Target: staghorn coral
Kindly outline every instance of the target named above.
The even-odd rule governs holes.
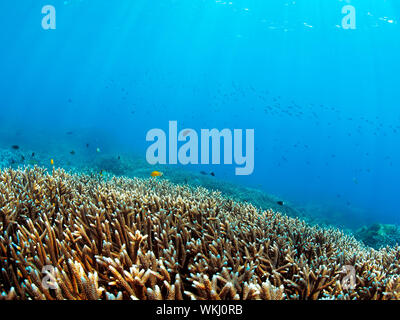
[[[399,261],[400,248],[369,249],[353,238],[335,229],[326,229],[308,225],[303,221],[268,210],[262,211],[248,203],[235,202],[216,191],[172,184],[165,180],[116,178],[104,179],[94,176],[69,174],[60,169],[48,173],[43,169],[36,167],[32,169],[2,170],[0,176],[0,299],[171,299],[272,299],[400,299]],[[356,287],[350,290],[343,287],[344,265],[354,266],[356,275]],[[46,266],[53,266],[52,281],[46,281]]]

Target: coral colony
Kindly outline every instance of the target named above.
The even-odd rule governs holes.
[[[1,170],[0,178],[0,299],[178,299],[234,299],[400,299],[399,267],[400,247],[376,250],[364,247],[360,242],[336,229],[327,229],[308,225],[303,221],[269,210],[263,211],[248,203],[236,202],[223,196],[219,192],[174,184],[156,177],[145,179],[112,178],[104,180],[94,176],[68,174],[61,168],[48,173],[43,169],[36,167],[31,169]],[[348,283],[349,269],[353,275]]]

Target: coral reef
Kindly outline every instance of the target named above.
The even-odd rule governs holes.
[[[376,249],[387,246],[394,246],[400,244],[400,229],[398,226],[391,224],[382,224],[376,223],[371,225],[362,227],[358,229],[355,233],[355,237],[360,240],[367,245],[372,247]]]
[[[70,155],[69,150],[73,149],[73,144],[69,147],[63,146],[53,151],[33,150],[22,148],[18,150],[9,150],[0,148],[0,168],[6,168],[11,167],[15,169],[22,166],[40,166],[51,170],[53,166],[49,160],[54,159],[54,166],[62,168],[71,173],[83,173],[89,175],[95,175],[99,174],[131,177],[148,178],[153,170],[163,171],[163,177],[176,184],[188,184],[195,187],[201,186],[211,190],[219,190],[225,195],[238,201],[251,203],[255,206],[264,209],[273,209],[292,217],[298,217],[310,224],[332,226],[342,229],[349,228],[349,213],[345,212],[340,216],[336,215],[327,217],[329,211],[326,205],[315,206],[317,205],[303,207],[299,204],[292,203],[285,198],[285,206],[278,205],[277,201],[282,199],[264,191],[228,181],[222,177],[213,177],[209,175],[203,175],[197,170],[190,170],[184,166],[168,165],[149,165],[142,156],[134,153],[110,153],[102,152],[93,154],[86,150],[77,151],[75,155]],[[356,215],[352,208],[351,216],[355,223],[356,228],[367,223],[363,219],[353,219]],[[346,221],[346,226],[341,222]]]
[[[21,161],[21,156],[22,156],[21,152],[17,151],[15,152],[7,150],[0,150],[0,167],[6,167],[17,166]]]
[[[262,211],[249,203],[232,201],[216,191],[173,184],[166,180],[115,177],[109,178],[79,174],[69,174],[58,168],[49,173],[44,169],[37,167],[17,170],[5,169],[0,174],[0,299],[253,299],[400,299],[399,263],[400,248],[369,249],[355,239],[336,229],[311,226],[302,221],[271,210]],[[355,288],[346,287],[344,267],[349,265],[355,268]],[[44,280],[51,274],[54,279],[49,282]]]

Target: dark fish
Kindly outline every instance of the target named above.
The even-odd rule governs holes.
[[[206,175],[208,174],[204,171],[200,171],[200,174],[205,175]]]
[[[31,156],[32,157],[36,156],[35,155],[34,151]]]
[[[18,150],[20,147],[17,145],[13,145],[11,148],[15,150]]]
[[[87,143],[86,146],[86,148],[89,148],[89,143]]]
[[[72,135],[73,133],[74,132],[70,131],[65,134],[69,135]]]
[[[73,150],[71,151],[70,152],[71,155],[75,155],[75,151]]]
[[[21,159],[22,162],[23,160],[24,162],[25,158],[22,154]]]
[[[215,173],[213,172],[210,173],[211,176],[215,176]]]
[[[283,206],[284,204],[284,202],[282,201],[277,201],[276,203],[279,205]]]
[[[120,156],[118,156],[118,160],[120,160]]]

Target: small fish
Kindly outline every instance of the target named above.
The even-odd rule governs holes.
[[[21,159],[22,162],[23,160],[24,162],[25,158],[22,154]]]
[[[54,160],[52,158],[50,161],[51,165],[54,165]]]
[[[279,205],[283,206],[284,204],[284,202],[282,201],[277,201],[276,203]]]
[[[73,150],[71,151],[70,152],[71,155],[75,155],[75,151]]]
[[[65,133],[68,135],[72,135],[74,133],[71,131]]]
[[[17,145],[13,145],[11,148],[15,150],[18,150],[20,147]]]
[[[35,153],[33,152],[31,156],[32,158],[35,157]]]
[[[157,171],[153,171],[151,174],[152,177],[160,177],[164,174],[161,172]]]
[[[120,156],[118,156],[118,160],[122,159],[120,157]]]
[[[200,171],[200,174],[204,175],[208,175],[208,173],[204,171]],[[215,173],[214,172],[210,172],[211,177],[212,176],[215,176]]]
[[[87,143],[86,146],[86,148],[89,148],[89,143]]]
[[[96,148],[96,152],[99,153],[101,152],[100,148]]]

